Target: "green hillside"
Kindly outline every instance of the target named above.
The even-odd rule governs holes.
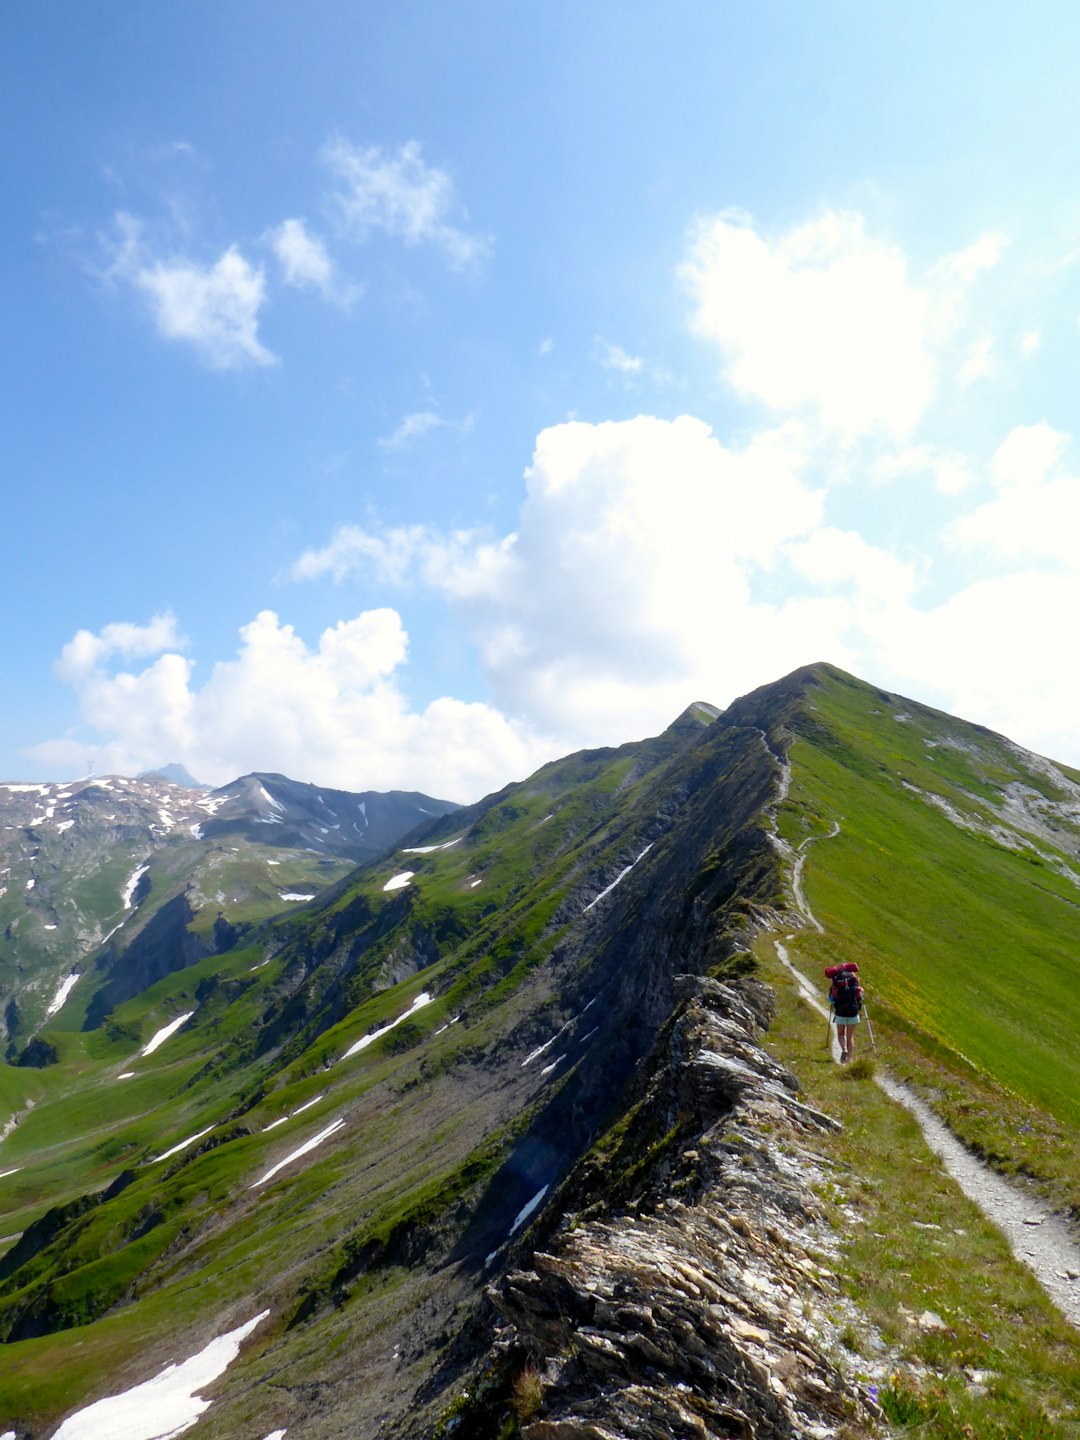
[[[485,1286],[529,1256],[529,1215],[551,1237],[567,1207],[621,1216],[654,1187],[659,1202],[711,1123],[705,1096],[679,1089],[676,1045],[688,977],[774,976],[777,938],[810,976],[840,959],[860,962],[881,1057],[1000,1168],[1036,1179],[1060,1210],[1076,1206],[1080,1005],[1072,979],[1080,898],[1080,790],[1073,776],[986,732],[818,665],[736,702],[725,714],[695,705],[655,739],[573,755],[410,836],[405,848],[328,883],[312,903],[259,924],[266,856],[227,856],[229,886],[252,885],[249,926],[229,947],[163,976],[73,1028],[71,1012],[40,1030],[57,1060],[43,1069],[0,1067],[0,1327],[4,1424],[37,1437],[94,1396],[123,1388],[265,1310],[269,1312],[199,1433],[257,1437],[287,1425],[291,1436],[427,1435],[454,1412],[464,1419],[494,1333]],[[476,1440],[514,1435],[516,1421],[481,1407],[468,1422]],[[278,891],[295,882],[282,852]],[[797,1071],[804,1050],[780,1033]],[[797,876],[813,918],[799,914]]]

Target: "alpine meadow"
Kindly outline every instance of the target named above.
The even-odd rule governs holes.
[[[12,1036],[4,1069],[0,1281],[4,1424],[18,1437],[124,1435],[156,1392],[173,1427],[195,1422],[206,1436],[393,1437],[782,1436],[1072,1436],[1080,1432],[1074,1271],[1070,1316],[927,1147],[916,1121],[872,1081],[884,1078],[927,1105],[971,1155],[1010,1183],[1020,1213],[1074,1220],[1080,1181],[1075,947],[1080,889],[1080,776],[986,730],[816,664],[719,709],[697,702],[656,738],[571,755],[473,805],[428,817],[344,874],[304,872],[314,898],[259,914],[255,876],[300,863],[280,776],[242,786],[283,826],[228,823],[221,793],[186,792],[223,824],[215,843],[242,895],[222,895],[209,939],[198,905],[146,946],[171,883],[182,897],[208,888],[187,817],[157,844],[115,932],[87,949],[61,1003]],[[802,998],[806,977],[824,1000],[824,967],[856,961],[868,998],[855,1061],[835,1066],[821,1014]],[[73,786],[65,810],[23,825],[58,888],[65,858],[49,832],[73,839],[90,824]],[[2,980],[11,992],[44,873],[8,931]],[[31,995],[53,993],[70,962],[40,958]],[[112,811],[113,849],[147,831],[145,818]],[[285,830],[277,850],[259,831]]]

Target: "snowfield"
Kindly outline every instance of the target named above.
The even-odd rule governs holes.
[[[280,1171],[322,1143],[345,1125],[345,1119],[340,1117],[295,1150],[284,1159],[273,1166],[258,1179],[247,1188],[256,1188],[266,1183]]]
[[[75,984],[80,977],[80,973],[73,973],[65,978],[58,989],[46,1012],[46,1018],[50,1017],[61,1009]]]
[[[68,1417],[55,1433],[53,1440],[169,1440],[194,1426],[211,1401],[202,1399],[197,1392],[212,1384],[238,1356],[242,1341],[271,1313],[265,1309],[251,1321],[211,1341],[204,1349],[180,1364],[169,1364],[152,1379],[119,1394],[99,1400]]]
[[[347,1059],[366,1048],[401,1023],[416,1011],[429,1004],[433,997],[429,992],[423,992],[415,999],[410,1007],[403,1014],[379,1029],[364,1036],[350,1047],[341,1058]]]
[[[144,1057],[153,1053],[168,1039],[188,1020],[197,1012],[191,1011],[183,1014],[161,1029],[154,1035],[146,1047],[140,1052],[140,1056]]]
[[[382,887],[385,892],[401,889],[408,885],[413,878],[415,872],[404,871],[394,876]]]

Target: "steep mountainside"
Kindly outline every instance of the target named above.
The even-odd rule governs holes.
[[[274,775],[249,775],[217,791],[193,789],[153,774],[134,780],[113,776],[55,785],[0,784],[0,1010],[11,1056],[42,1022],[62,1012],[65,1026],[81,1024],[90,1006],[91,1022],[165,973],[234,944],[239,932],[290,904],[309,899],[358,863],[382,852],[417,825],[457,807],[413,793],[350,793],[319,789]],[[80,981],[92,959],[95,977]]]
[[[753,960],[775,937],[799,947],[807,965],[856,955],[874,982],[875,1022],[911,1058],[926,1052],[980,1086],[995,1084],[997,1047],[1023,1030],[1039,1061],[1015,1062],[1009,1080],[1037,1124],[1069,1134],[1077,1048],[1040,1041],[1009,969],[1021,957],[1028,975],[1072,974],[1080,866],[1076,778],[999,738],[818,665],[736,702],[726,713],[695,705],[656,739],[567,757],[476,805],[432,820],[399,851],[344,876],[300,911],[271,919],[129,996],[114,988],[92,1029],[41,1028],[56,1064],[0,1070],[0,1102],[10,1117],[0,1145],[0,1354],[5,1381],[0,1425],[37,1438],[97,1398],[123,1391],[223,1336],[213,1353],[232,1360],[197,1431],[206,1436],[499,1438],[867,1435],[876,1407],[830,1348],[840,1297],[819,1195],[827,1188],[819,1142],[837,1123],[800,1100],[797,1081],[761,1048],[773,1004]],[[294,800],[253,776],[242,790],[276,797],[284,832]],[[1042,1179],[1067,1186],[1067,1167],[1043,1144]],[[62,1440],[93,1433],[71,1419]],[[177,1398],[175,1424],[198,1415]],[[338,822],[347,808],[322,791]]]

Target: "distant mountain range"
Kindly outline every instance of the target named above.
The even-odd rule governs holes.
[[[414,792],[348,792],[295,782],[276,774],[251,774],[213,791],[153,773],[134,779],[109,776],[55,784],[0,783],[0,1015],[10,1050],[59,1009],[56,998],[64,992],[64,1024],[90,1009],[95,1022],[111,1004],[203,954],[229,947],[251,925],[286,907],[309,900],[356,865],[379,854],[416,827],[458,807]]]
[[[819,664],[718,709],[697,703],[649,740],[573,754],[465,809],[414,796],[351,796],[255,774],[208,795],[152,779],[1,788],[6,982],[17,1012],[0,1074],[0,1434],[79,1436],[83,1408],[169,1370],[172,1434],[196,1418],[205,1440],[429,1440],[575,1440],[604,1436],[796,1437],[878,1433],[857,1306],[878,1275],[844,1270],[862,1182],[813,1150],[840,1123],[804,1102],[797,1079],[767,1049],[781,954],[820,977],[825,964],[857,960],[871,990],[875,1030],[967,1141],[1068,1206],[1080,1124],[1080,988],[1074,985],[1080,901],[1080,776],[989,732]],[[993,1343],[956,1316],[918,1351],[930,1385]],[[894,1342],[906,1365],[927,1300],[890,1272]],[[940,1178],[928,1168],[903,1180],[927,1247],[950,1243],[925,1206]],[[821,1026],[803,1043],[794,994],[779,1011],[791,1052],[824,1068]],[[1019,1286],[1002,1297],[1002,1325],[1024,1327],[1035,1303]],[[965,1434],[1013,1433],[980,1425],[980,1391],[963,1383]],[[182,1392],[180,1362],[197,1356],[198,1394]],[[988,1244],[977,1284],[997,1283]]]

